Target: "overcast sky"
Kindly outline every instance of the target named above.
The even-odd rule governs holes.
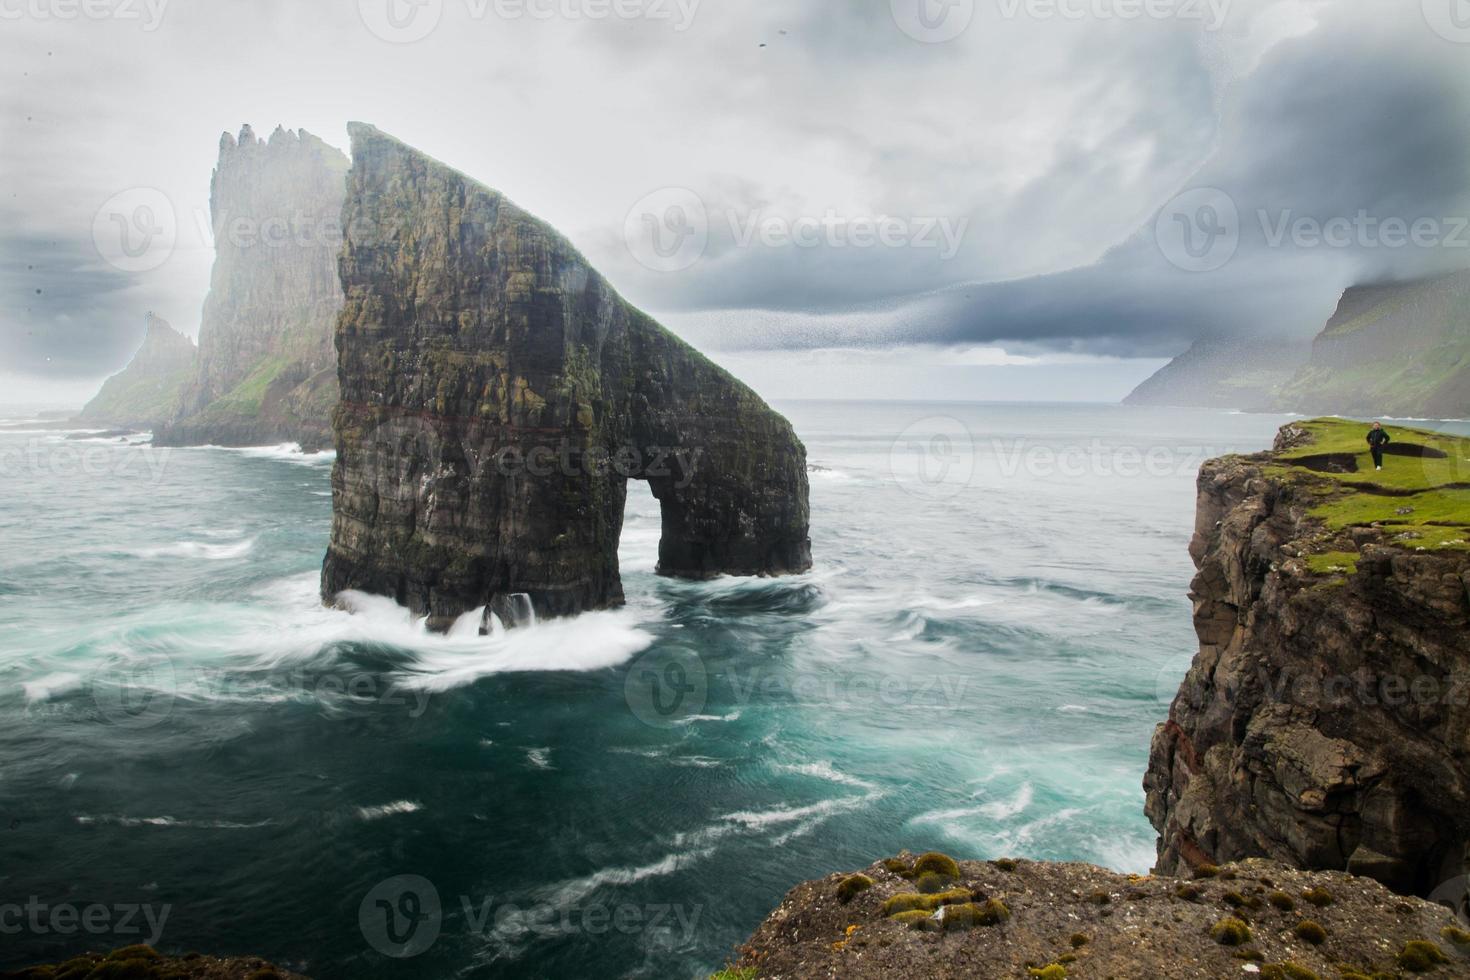
[[[343,148],[347,120],[370,122],[507,194],[566,233],[619,289],[773,397],[1117,398],[1201,334],[1315,334],[1348,284],[1470,266],[1470,8],[1461,0],[651,0],[0,0],[0,206],[0,402],[80,403],[137,348],[147,309],[195,334],[211,265],[207,192],[222,130],[304,128]],[[119,201],[132,216],[145,204],[167,247],[133,259],[104,244]]]

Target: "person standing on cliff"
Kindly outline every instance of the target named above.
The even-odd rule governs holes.
[[[1368,442],[1376,470],[1382,470],[1385,448],[1391,441],[1391,437],[1380,422],[1375,422],[1367,436]]]

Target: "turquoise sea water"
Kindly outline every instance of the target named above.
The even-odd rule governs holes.
[[[321,608],[315,589],[330,522],[330,460],[288,450],[154,449],[135,440],[78,439],[13,424],[0,434],[0,967],[152,939],[160,949],[258,954],[318,977],[703,976],[719,965],[794,883],[908,849],[941,849],[958,857],[1084,860],[1136,872],[1151,864],[1154,834],[1141,813],[1147,744],[1195,650],[1187,591],[1196,469],[1208,455],[1267,448],[1282,417],[1115,407],[803,402],[782,405],[810,450],[815,569],[801,578],[687,583],[656,578],[657,502],[634,485],[621,549],[628,607],[482,640],[472,628],[433,638],[386,600],[352,596],[353,613]],[[54,912],[95,908],[88,927]]]

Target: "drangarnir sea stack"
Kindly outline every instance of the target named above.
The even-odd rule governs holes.
[[[659,573],[688,578],[797,573],[811,567],[806,452],[789,423],[747,387],[622,299],[561,235],[496,192],[366,124],[351,124],[352,162],[344,208],[340,272],[345,298],[336,333],[341,399],[334,418],[333,524],[321,588],[327,602],[348,588],[390,596],[442,630],[467,611],[524,592],[540,615],[565,615],[622,604],[617,555],[628,479],[647,479],[662,508]]]

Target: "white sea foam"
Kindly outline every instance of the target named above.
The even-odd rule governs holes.
[[[548,747],[539,747],[537,748],[531,748],[526,751],[527,760],[532,767],[543,770],[548,770],[554,768],[550,761],[551,749]]]
[[[1024,783],[1013,798],[1008,801],[997,801],[982,805],[979,809],[982,814],[995,820],[1008,820],[1020,814],[1030,807],[1034,797],[1034,791],[1031,783]]]
[[[272,825],[276,822],[270,819],[256,822],[241,822],[222,820],[202,820],[180,819],[165,815],[153,817],[132,817],[116,815],[84,815],[76,816],[77,823],[88,825],[101,824],[125,827],[142,827],[146,826],[168,828],[217,829],[254,829]]]
[[[166,558],[180,558],[201,559],[214,561],[238,559],[248,555],[254,546],[256,540],[252,538],[230,543],[213,544],[205,542],[191,541],[183,541],[168,545],[137,549],[130,552],[134,556],[147,559]]]
[[[563,908],[577,904],[602,887],[610,885],[621,886],[635,883],[651,878],[666,876],[674,873],[690,864],[710,856],[714,853],[714,848],[702,848],[683,852],[671,853],[657,860],[640,866],[604,868],[584,877],[566,880],[538,890],[537,894],[554,907]]]
[[[713,715],[701,714],[691,715],[678,719],[674,723],[678,725],[685,725],[703,722],[732,722],[738,720],[741,716],[740,710],[722,715]]]
[[[72,691],[82,686],[83,680],[81,675],[71,672],[57,672],[20,684],[27,700],[34,703],[46,701],[57,695]]]
[[[819,761],[814,763],[794,764],[778,764],[774,768],[780,771],[810,776],[840,784],[870,790],[878,788],[873,783],[839,771],[828,761]]]
[[[335,451],[325,451],[306,454],[299,443],[291,442],[274,445],[254,447],[227,447],[210,445],[199,448],[235,453],[247,458],[275,460],[310,466],[319,466],[332,463],[335,459]]]
[[[424,620],[388,598],[349,590],[336,597],[340,608],[325,607],[319,598],[319,574],[311,572],[272,582],[256,593],[265,603],[255,604],[208,636],[191,638],[191,645],[206,644],[223,657],[250,650],[249,665],[260,668],[311,660],[332,644],[361,643],[394,647],[409,655],[396,668],[393,683],[402,690],[440,692],[470,684],[483,677],[506,672],[575,672],[597,670],[619,665],[654,642],[652,636],[640,628],[635,614],[627,610],[591,613],[546,622],[531,628],[478,635],[482,609],[463,614],[446,634],[429,632]]]
[[[410,814],[422,810],[423,806],[419,802],[408,800],[398,800],[383,805],[356,808],[356,814],[359,819],[366,822],[374,821],[397,815]]]

